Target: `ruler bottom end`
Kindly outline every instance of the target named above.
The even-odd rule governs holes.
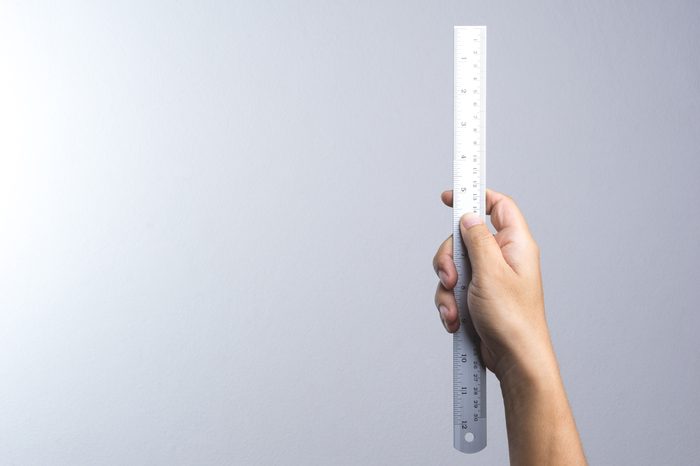
[[[487,445],[485,433],[480,433],[478,438],[472,432],[465,431],[458,426],[455,426],[454,448],[459,451],[467,454],[476,453],[483,450]]]

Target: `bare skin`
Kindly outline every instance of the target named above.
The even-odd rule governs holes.
[[[492,190],[486,189],[486,210],[497,233],[493,235],[478,216],[467,214],[461,218],[460,229],[472,267],[472,279],[468,288],[467,301],[473,323],[481,339],[481,354],[487,368],[494,372],[500,383],[504,400],[510,459],[512,465],[587,465],[572,412],[567,399],[546,322],[540,267],[539,249],[520,210],[510,197]],[[451,235],[440,246],[433,260],[433,266],[440,280],[435,295],[435,302],[445,329],[453,334],[460,326],[453,289],[457,281],[457,273],[453,259],[453,239]],[[441,196],[443,203],[451,208],[453,198],[452,191],[444,191]]]

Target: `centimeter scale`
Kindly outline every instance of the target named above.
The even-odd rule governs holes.
[[[486,65],[486,26],[454,26],[454,141],[453,228],[454,260],[458,274],[458,281],[454,291],[460,319],[460,328],[453,336],[454,447],[461,452],[474,453],[484,449],[487,441],[486,416],[486,373],[480,358],[479,339],[472,324],[467,307],[467,291],[471,275],[469,260],[461,238],[459,223],[463,213],[471,212],[485,216],[485,117]]]

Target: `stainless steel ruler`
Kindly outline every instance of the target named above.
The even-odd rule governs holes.
[[[454,260],[458,274],[458,281],[454,291],[460,318],[460,329],[453,335],[454,448],[466,453],[474,453],[485,448],[487,439],[486,418],[486,374],[480,358],[479,340],[472,324],[467,306],[467,290],[471,275],[469,260],[461,238],[459,223],[463,213],[473,212],[485,217],[485,115],[486,79],[486,26],[454,26],[454,143],[453,226]]]

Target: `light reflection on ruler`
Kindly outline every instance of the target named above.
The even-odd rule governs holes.
[[[482,450],[486,445],[486,374],[479,355],[479,341],[471,323],[466,302],[466,293],[471,273],[469,262],[461,238],[459,223],[461,216],[467,212],[479,213],[484,219],[485,211],[485,119],[486,75],[486,26],[454,26],[454,140],[453,229],[454,259],[459,278],[454,292],[460,316],[460,328],[453,337],[454,448],[466,453],[473,453]]]

